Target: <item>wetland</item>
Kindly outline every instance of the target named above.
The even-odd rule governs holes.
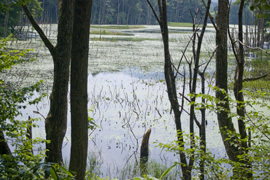
[[[176,139],[176,132],[170,105],[167,94],[163,70],[164,63],[163,46],[158,26],[96,26],[91,27],[88,75],[88,99],[89,117],[94,119],[96,126],[93,130],[89,130],[89,171],[95,173],[101,177],[107,176],[126,179],[137,176],[136,171],[138,167],[140,146],[143,134],[151,127],[152,131],[150,138],[150,153],[149,158],[154,170],[156,165],[159,172],[163,171],[179,160],[179,156],[174,152],[169,152],[157,146],[158,143],[168,144]],[[36,38],[25,41],[14,40],[10,42],[9,46],[15,49],[34,49],[28,56],[37,60],[16,66],[7,73],[4,78],[13,83],[24,85],[29,85],[43,79],[43,91],[49,95],[53,80],[53,63],[52,58],[40,39]],[[170,26],[170,49],[173,60],[177,64],[192,35],[191,27],[178,27]],[[207,116],[207,149],[217,157],[226,157],[216,118],[215,112],[208,111]],[[33,136],[45,138],[44,119],[40,114],[46,116],[49,109],[49,97],[45,97],[38,105],[28,106],[22,113],[21,119],[25,119],[29,116],[40,119],[33,131]],[[201,62],[207,62],[215,48],[215,32],[212,27],[208,27],[203,42],[201,57]],[[63,145],[63,153],[65,162],[69,162],[70,146],[70,119],[69,117],[67,133]],[[42,25],[51,42],[56,42],[57,25]],[[207,87],[214,84],[215,62],[213,59],[207,69]],[[188,114],[182,116],[184,130],[188,131],[189,125]],[[191,47],[185,52],[186,58],[192,58]],[[183,79],[177,79],[179,89],[184,88]],[[235,62],[231,59],[230,72],[233,72]],[[42,150],[45,146],[35,147],[36,152]],[[213,95],[212,90],[208,87],[208,94]],[[39,114],[32,113],[36,110]],[[180,71],[185,72],[184,67]],[[153,170],[152,174],[158,173]]]

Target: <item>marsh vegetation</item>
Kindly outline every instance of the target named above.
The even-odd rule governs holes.
[[[150,166],[152,170],[149,174],[155,176],[159,176],[158,172],[163,171],[179,160],[176,151],[169,152],[156,145],[160,143],[169,144],[176,139],[175,127],[167,95],[163,71],[163,48],[158,26],[122,26],[93,26],[90,43],[88,82],[88,98],[89,115],[94,121],[97,126],[89,132],[89,167],[88,175],[94,173],[101,177],[114,177],[125,179],[138,176],[139,148],[143,135],[150,127],[152,131],[150,139]],[[28,56],[37,60],[35,61],[17,65],[4,75],[7,80],[15,84],[19,81],[26,85],[40,80],[44,80],[43,91],[49,94],[52,85],[53,69],[52,59],[40,39],[25,41],[11,40],[8,45],[15,49],[34,49]],[[218,126],[214,111],[207,111],[207,149],[217,157],[227,157],[219,133]],[[44,120],[39,114],[47,116],[49,104],[49,98],[45,98],[37,105],[33,105],[22,111],[22,120],[30,115],[40,119],[33,131],[33,137],[45,137]],[[170,33],[171,52],[174,62],[178,62],[182,54],[182,49],[186,48],[186,43],[193,33]],[[208,27],[206,32],[201,55],[202,62],[207,61],[215,49],[215,34],[212,27]],[[206,72],[207,91],[208,95],[213,95],[213,91],[209,86],[214,85],[215,63],[213,59]],[[68,120],[68,129],[64,140],[63,149],[64,161],[69,162],[70,146],[70,124]],[[48,36],[53,43],[55,40],[57,27],[53,25],[43,25],[43,29],[48,29]],[[261,65],[266,66],[265,60],[256,60],[250,59],[249,64],[256,63],[256,66],[252,65],[247,74],[253,72],[256,67],[261,70]],[[189,27],[172,27],[173,30],[191,32]],[[177,78],[177,88],[183,89],[183,78]],[[188,59],[192,57],[191,47],[185,53]],[[183,120],[184,131],[188,131],[188,121]],[[233,72],[234,60],[230,59],[230,71]],[[45,146],[35,147],[35,151],[43,150]],[[173,174],[173,178],[180,170],[176,169]],[[188,119],[188,113],[182,119]],[[34,115],[33,111],[40,113]]]

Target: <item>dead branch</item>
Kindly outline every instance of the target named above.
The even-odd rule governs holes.
[[[44,118],[45,121],[46,117],[39,112],[37,111],[33,111],[33,113],[38,114],[43,118]]]
[[[155,10],[149,0],[147,0],[147,2],[149,5],[155,17],[159,24],[160,26],[161,24],[161,23],[160,19],[159,19],[157,14]]]
[[[260,50],[268,55],[270,55],[270,52],[266,50],[262,49],[264,48],[257,47],[253,47],[249,46],[238,40],[237,39],[238,42],[247,48],[254,50]]]
[[[210,13],[209,12],[208,16],[210,20],[216,31],[217,31],[217,27],[214,21],[214,19]],[[202,0],[202,2],[205,8],[207,8],[207,6],[204,1],[205,0]]]
[[[266,73],[268,74],[265,74],[261,76],[253,78],[249,78],[243,79],[243,82],[253,81],[261,79],[267,77],[267,75],[270,73]]]
[[[51,43],[47,37],[44,33],[43,31],[37,23],[32,15],[26,5],[22,5],[22,7],[26,15],[33,26],[34,28],[38,33],[45,45],[47,47],[51,54],[54,54],[54,49],[55,49],[53,45]]]
[[[205,72],[207,68],[214,56],[217,49],[217,45],[214,51],[213,51],[211,56],[209,60],[207,62],[200,65],[199,66],[199,67],[205,64],[206,64],[203,71],[201,72],[200,70],[199,73],[201,76],[201,73],[205,73]]]

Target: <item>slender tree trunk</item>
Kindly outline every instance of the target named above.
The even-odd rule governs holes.
[[[88,136],[88,110],[87,106],[88,98],[87,94],[88,64],[89,39],[90,27],[91,10],[92,6],[92,0],[75,0],[74,19],[73,30],[72,43],[71,78],[71,140],[71,146],[70,165],[69,170],[76,173],[76,180],[83,180],[85,177],[86,164],[87,160]]]
[[[121,24],[120,23],[120,4],[119,0],[117,2],[117,25]]]
[[[236,60],[237,58],[237,65],[235,77],[234,92],[236,100],[238,101],[237,106],[237,113],[240,117],[238,121],[240,136],[241,134],[241,139],[245,139],[247,136],[245,124],[243,120],[245,116],[245,107],[243,104],[244,100],[243,89],[243,85],[244,67],[245,63],[244,52],[244,48],[242,44],[243,43],[238,43],[239,45],[239,51],[238,49]],[[239,20],[238,31],[238,38],[240,42],[243,42],[243,29],[242,16],[244,4],[245,0],[241,0],[238,16],[239,17],[238,22]],[[246,145],[243,147],[247,147]]]
[[[162,5],[160,1],[159,0],[160,21],[160,25],[161,29],[164,48],[164,56],[165,60],[164,71],[166,83],[167,87],[168,95],[174,114],[175,121],[177,133],[178,138],[180,147],[184,148],[184,144],[183,133],[181,123],[181,115],[180,108],[177,96],[175,81],[171,58],[169,50],[169,38],[168,34],[167,15],[166,0],[162,0]],[[181,167],[184,179],[187,180],[191,179],[191,170],[187,163],[186,158],[186,156],[184,152],[180,152]]]
[[[244,49],[243,45],[241,42],[243,42],[243,11],[245,0],[241,0],[240,3],[238,15],[238,38],[240,42],[241,43],[238,43],[238,50],[236,53],[236,57],[237,63],[235,75],[234,90],[234,94],[237,101],[237,108],[236,110],[239,117],[238,118],[238,126],[241,139],[241,141],[239,149],[239,154],[243,155],[248,153],[248,136],[246,130],[246,125],[244,121],[246,111],[244,103],[243,85],[244,69],[245,64]],[[240,172],[242,176],[246,176],[248,178],[252,178],[252,173],[251,173],[245,169],[247,168],[251,168],[251,164],[248,160],[242,159],[244,160],[238,160],[243,164],[243,168]],[[237,176],[239,176],[238,173]]]
[[[263,46],[263,42],[264,44],[263,39],[264,31],[263,33],[264,25],[264,19],[263,17],[258,19],[257,20],[257,47],[261,47],[262,48]]]
[[[253,43],[253,47],[257,47],[257,27],[258,23],[256,23],[254,28],[254,32]],[[256,17],[255,16],[255,18],[256,18]],[[258,19],[257,20],[258,22]]]
[[[261,35],[260,46],[260,48],[263,48],[264,44],[264,28],[265,18],[263,17],[262,19],[260,31]]]
[[[228,60],[227,49],[227,33],[229,25],[229,0],[218,0],[218,13],[216,19],[217,24],[216,41],[217,46],[216,57],[216,86],[220,89],[216,93],[217,99],[221,102],[217,102],[218,111],[217,114],[218,122],[221,134],[226,151],[230,159],[237,162],[237,157],[238,147],[233,146],[228,139],[230,139],[229,134],[228,136],[227,129],[234,133],[236,132],[232,122],[232,120],[229,116],[229,110],[230,112],[229,104],[227,96],[228,90],[228,74],[227,70],[228,66],[227,58]]]
[[[201,126],[199,130],[200,140],[201,140],[200,143],[201,156],[200,165],[200,173],[201,171],[200,179],[203,180],[205,179],[205,162],[204,155],[206,152],[206,108],[202,108],[200,109],[201,113]],[[204,73],[201,73],[201,81],[202,85],[201,86],[202,94],[205,94],[205,78]],[[202,97],[202,103],[204,104],[206,102],[204,97]]]
[[[198,35],[198,40],[196,53],[195,60],[195,67],[194,74],[195,72],[201,76],[201,92],[204,96],[205,92],[205,72],[207,65],[202,72],[200,71],[199,66],[200,55],[201,51],[201,47],[203,40],[204,34],[206,29],[207,23],[208,18],[211,4],[211,0],[208,0],[206,7],[206,12],[204,16],[203,28],[199,36]],[[206,110],[205,108],[201,108],[201,123],[199,127],[200,143],[201,154],[200,165],[200,173],[201,171],[200,179],[203,180],[204,180],[205,176],[205,164],[204,155],[206,152]],[[193,86],[192,90],[195,95],[196,92],[196,88],[197,86],[195,81],[195,83],[193,82]],[[202,98],[202,102],[204,105],[205,101],[205,99],[203,96]],[[196,76],[195,75],[193,81],[198,77]],[[195,103],[195,97],[193,100],[194,100]]]
[[[250,46],[249,35],[249,26],[246,22],[245,29],[246,27],[245,38],[245,43],[248,45],[246,46]]]
[[[4,38],[6,38],[7,34],[8,25],[9,15],[9,7],[5,15],[4,22]]]

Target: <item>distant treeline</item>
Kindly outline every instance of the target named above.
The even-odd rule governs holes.
[[[93,0],[92,14],[91,23],[94,24],[145,24],[158,24],[146,0]],[[168,22],[192,22],[192,17],[197,9],[200,9],[199,16],[203,13],[204,7],[201,0],[167,0],[167,14]],[[41,20],[47,23],[56,23],[58,15],[58,9],[57,0],[38,0],[42,2],[41,6],[44,10]],[[238,5],[232,4],[230,16],[230,23],[234,24],[238,24],[237,14],[238,12]],[[253,22],[253,15],[249,9],[250,8],[246,6],[244,14],[244,24]],[[211,13],[214,17],[217,9],[217,3],[212,2]],[[157,10],[157,0],[150,0],[156,10]]]
[[[142,24],[157,24],[157,22],[150,7],[149,6],[146,0],[93,0],[92,13],[91,24],[106,24],[133,25]],[[191,22],[197,9],[199,9],[198,14],[198,18],[202,15],[205,8],[201,0],[167,0],[167,14],[168,22]],[[31,11],[39,23],[57,23],[58,19],[58,4],[57,0],[31,0],[28,6]],[[0,11],[0,36],[4,34],[3,32],[6,31],[6,32],[10,31],[14,33],[14,28],[19,25],[24,25],[28,19],[23,15],[24,13],[20,7],[12,7],[5,11]],[[238,24],[238,20],[237,16],[238,10],[238,5],[232,4],[230,12],[230,23],[234,24]],[[254,24],[254,17],[253,13],[249,10],[249,6],[247,6],[244,11],[244,24]],[[217,2],[212,2],[211,9],[211,13],[214,17],[217,10]],[[157,9],[157,0],[150,0],[156,11]]]
[[[157,23],[149,6],[146,0],[93,0],[92,13],[91,23],[96,24],[155,24]],[[194,13],[197,8],[204,10],[201,0],[168,0],[167,4],[168,4],[167,8],[168,12],[167,16],[169,22],[192,22],[191,12]],[[56,23],[58,10],[57,9],[57,0],[38,0],[43,4],[40,6],[44,9],[42,18],[40,19],[44,22],[49,23]],[[153,5],[154,5],[157,11],[157,0],[150,0]]]
[[[146,0],[93,0],[92,17],[92,23],[97,24],[156,24],[156,20]],[[169,22],[192,22],[191,12],[194,13],[197,8],[204,9],[203,5],[201,0],[167,0],[167,16]],[[151,0],[151,1],[154,6],[157,10],[157,0]]]

